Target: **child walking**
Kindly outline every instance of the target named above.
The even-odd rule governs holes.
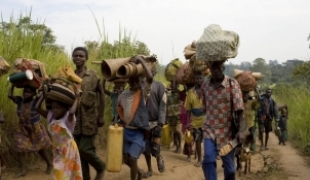
[[[279,141],[279,145],[281,145],[281,144],[285,146],[286,145],[285,142],[287,141],[288,135],[287,127],[288,115],[288,109],[287,105],[284,105],[283,108],[279,108],[281,113],[278,124],[278,128],[279,127],[281,132],[280,136],[278,136]]]
[[[150,70],[144,61],[140,56],[132,57],[132,61],[136,63],[141,63],[146,73],[147,79],[146,84],[142,89],[143,77],[141,76],[137,76],[129,78],[129,90],[126,90],[121,93],[118,99],[118,113],[124,125],[124,135],[123,156],[125,164],[129,166],[130,170],[130,174],[131,180],[142,180],[142,171],[138,167],[137,160],[144,150],[145,148],[145,141],[148,136],[150,129],[148,117],[148,111],[146,106],[146,102],[149,96],[151,89],[151,85],[153,81],[153,76]]]
[[[51,110],[46,111],[41,108],[41,105],[44,98],[42,94],[36,105],[37,110],[43,117],[47,118],[49,124],[48,126],[48,130],[51,135],[52,139],[53,155],[53,164],[54,168],[53,173],[53,179],[58,180],[82,180],[82,172],[81,168],[80,157],[78,149],[73,137],[72,133],[74,129],[76,121],[75,114],[77,108],[79,93],[76,93],[76,98],[72,106],[59,101],[53,100],[51,102]]]

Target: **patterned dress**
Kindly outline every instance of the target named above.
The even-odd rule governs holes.
[[[78,148],[74,140],[72,133],[73,132],[76,120],[75,117],[72,123],[68,122],[69,111],[65,116],[59,120],[55,120],[51,111],[49,111],[47,118],[49,121],[48,130],[52,136],[53,158],[53,167],[54,165],[53,174],[53,179],[60,180],[82,180],[82,173],[79,153]]]
[[[46,130],[45,126],[43,124],[40,120],[40,116],[36,110],[35,111],[35,106],[37,101],[36,99],[32,100],[28,106],[24,105],[23,98],[19,96],[16,96],[17,112],[17,114],[19,118],[19,122],[17,126],[14,130],[14,135],[13,133],[14,140],[14,144],[17,152],[36,152],[42,149],[46,148],[51,145],[51,142]]]

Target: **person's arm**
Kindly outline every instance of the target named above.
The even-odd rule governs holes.
[[[146,79],[147,83],[151,84],[153,81],[153,75],[151,71],[148,67],[145,62],[142,58],[143,57],[137,56],[135,56],[135,57],[137,61],[137,62],[141,63],[141,64],[143,67],[146,73]]]
[[[164,90],[164,86],[162,84],[162,91],[164,91],[160,102],[159,107],[158,123],[161,127],[162,126],[165,124],[166,118],[167,101],[167,96]]]
[[[102,84],[103,89],[105,94],[109,96],[111,96],[111,92],[106,89],[106,81],[107,80],[103,79]]]
[[[15,104],[17,101],[16,95],[15,97],[13,94],[14,90],[14,86],[12,83],[12,85],[8,92],[8,98],[11,99]]]
[[[78,92],[76,92],[76,97],[74,102],[69,111],[68,122],[70,122],[70,123],[74,121],[74,116],[76,112],[77,108],[80,95],[80,93]]]
[[[38,113],[45,118],[47,118],[48,113],[49,112],[43,109],[42,108],[42,103],[44,99],[43,93],[42,95],[37,98],[39,98],[36,104],[35,108]]]
[[[105,101],[103,88],[100,82],[101,81],[98,81],[97,88],[97,90],[99,94],[99,110],[98,114],[97,123],[99,127],[102,127],[104,124],[103,114],[105,109]]]

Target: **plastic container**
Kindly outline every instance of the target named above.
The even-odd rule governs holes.
[[[162,145],[164,146],[168,146],[170,144],[171,140],[171,136],[169,130],[169,125],[167,124],[163,126],[162,131]]]
[[[123,141],[124,131],[123,127],[119,127],[118,125],[110,125],[108,131],[107,147],[106,166],[106,170],[109,172],[120,172],[121,170],[122,165],[123,147]]]

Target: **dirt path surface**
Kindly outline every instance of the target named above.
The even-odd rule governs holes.
[[[277,137],[271,132],[269,150],[254,154],[252,157],[251,173],[246,175],[242,174],[242,176],[237,175],[238,179],[248,180],[267,179],[264,175],[268,171],[275,169],[278,169],[269,173],[268,179],[272,179],[306,180],[310,179],[309,173],[310,169],[307,165],[305,160],[288,142],[286,146],[278,145]],[[153,175],[149,180],[171,180],[175,179],[184,180],[203,180],[204,178],[201,168],[194,167],[196,160],[192,160],[192,162],[186,162],[186,156],[182,154],[176,154],[169,150],[163,147],[162,150],[162,155],[165,161],[166,169],[165,173],[159,173],[157,169],[155,158],[152,159]],[[21,180],[47,180],[51,178],[44,174],[45,165],[42,162],[29,167],[27,176],[19,178]],[[123,165],[121,172],[117,173],[106,173],[105,180],[129,180],[129,169],[127,166]],[[6,171],[3,179],[8,180],[14,179],[13,176],[17,169],[13,168]],[[218,170],[218,179],[223,179],[223,170],[221,167],[221,161],[217,161]],[[139,167],[147,171],[144,156],[141,156],[139,160]],[[99,149],[98,148],[98,153],[104,160],[104,151]],[[91,168],[91,172],[93,179],[95,175],[95,171]],[[265,161],[267,167],[263,168]]]

